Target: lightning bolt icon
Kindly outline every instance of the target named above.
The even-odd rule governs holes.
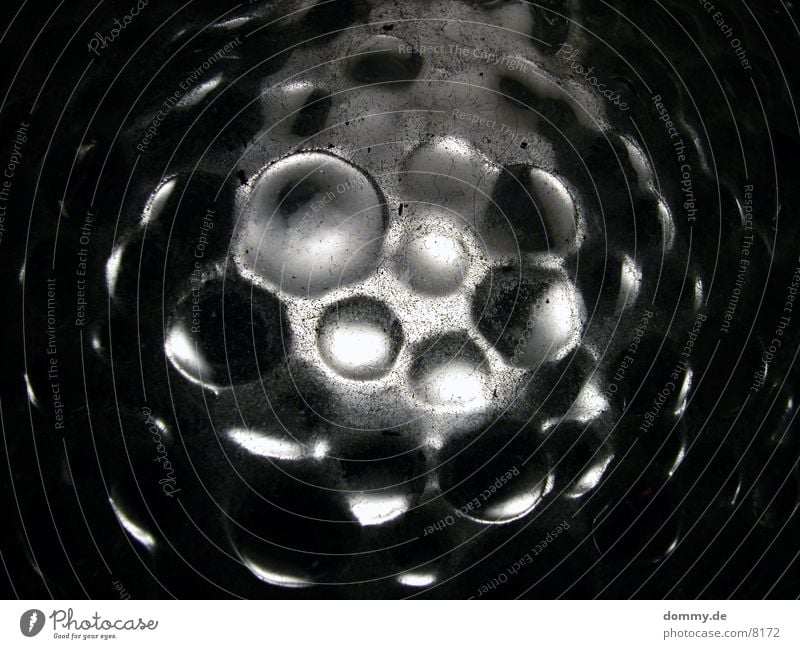
[[[32,630],[38,619],[38,615],[35,611],[31,613],[29,621],[29,632]]]

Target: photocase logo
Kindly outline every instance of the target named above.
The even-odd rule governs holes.
[[[32,637],[38,634],[43,628],[45,621],[45,616],[43,612],[37,609],[30,609],[22,614],[20,620],[20,629],[23,635],[27,637]]]

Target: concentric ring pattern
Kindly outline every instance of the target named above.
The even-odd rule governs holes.
[[[12,481],[35,475],[20,527],[27,563],[50,593],[110,596],[116,579],[140,596],[217,597],[694,597],[788,593],[798,567],[781,561],[797,534],[798,473],[794,358],[798,349],[796,189],[784,177],[797,165],[798,129],[785,98],[788,70],[772,59],[756,18],[740,8],[726,10],[746,60],[707,13],[685,3],[464,1],[293,1],[205,7],[194,16],[149,7],[116,42],[99,51],[71,96],[59,97],[65,116],[54,137],[31,126],[31,222],[7,297],[23,307],[25,340],[10,356],[6,380],[24,406],[3,424],[33,430],[13,441]],[[65,532],[52,548],[52,527],[26,518],[38,506]],[[743,581],[741,556],[765,568]]]

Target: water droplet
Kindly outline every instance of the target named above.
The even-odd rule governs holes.
[[[401,441],[389,442],[382,440],[383,444],[376,447],[374,437],[372,443],[351,448],[347,459],[339,459],[342,476],[342,492],[346,494],[346,502],[354,517],[364,526],[385,524],[403,515],[417,503],[425,487],[425,455],[413,449],[402,450],[404,445]],[[382,457],[373,457],[376,451],[388,454]],[[392,450],[400,452],[392,454]]]
[[[583,322],[583,304],[577,290],[565,277],[544,277],[538,280],[521,276],[518,270],[506,269],[488,276],[479,286],[473,308],[473,313],[480,331],[512,365],[519,367],[535,367],[542,363],[556,361],[563,358],[579,344]]]
[[[287,435],[276,435],[257,430],[236,428],[227,431],[225,436],[237,446],[251,455],[264,458],[288,461],[300,460],[313,454],[313,450],[306,447],[298,441]]]
[[[349,74],[354,80],[364,83],[381,83],[410,81],[417,77],[422,67],[422,58],[417,54],[412,52],[410,45],[397,37],[381,34],[368,38],[361,46],[357,55],[350,59],[348,70]]]
[[[578,236],[578,217],[574,200],[562,181],[545,170],[523,165],[513,165],[503,170],[492,193],[492,203],[486,214],[482,235],[490,249],[499,253],[516,255],[520,252],[566,252],[576,243]]]
[[[439,459],[441,465],[440,484],[447,500],[461,516],[478,522],[496,524],[514,521],[530,513],[550,490],[553,482],[549,458],[541,449],[533,433],[522,423],[503,418],[490,427],[450,437],[442,449]]]
[[[410,503],[406,497],[401,495],[364,492],[349,495],[347,501],[351,511],[355,518],[364,526],[379,525],[397,518],[408,510]]]
[[[427,294],[440,295],[451,293],[460,286],[467,271],[469,263],[469,258],[463,244],[454,237],[449,235],[431,232],[408,236],[402,246],[398,261],[398,276],[413,289]]]
[[[210,282],[205,284],[192,281],[192,291],[176,307],[167,331],[165,346],[167,356],[179,372],[192,381],[214,388],[218,388],[255,380],[275,366],[291,345],[290,331],[283,315],[281,302],[272,294],[256,289],[252,291],[233,285],[226,286],[224,291],[221,283]]]
[[[339,574],[349,559],[349,555],[358,549],[361,527],[351,516],[340,499],[330,492],[291,482],[285,482],[280,485],[274,484],[265,496],[269,501],[252,494],[244,498],[238,515],[229,524],[231,542],[246,568],[257,578],[273,585],[285,587],[308,587]]]
[[[336,304],[329,308],[321,319],[318,331],[318,347],[325,362],[335,371],[346,378],[365,380],[380,378],[390,371],[402,344],[403,337],[401,325],[387,305],[379,301],[364,297],[355,297]]]
[[[115,516],[124,530],[135,540],[148,550],[153,550],[156,545],[156,540],[154,535],[150,532],[141,524],[135,520],[133,515],[126,510],[114,497],[110,497],[109,502]]]
[[[452,407],[467,409],[480,408],[487,404],[491,395],[489,370],[482,352],[464,333],[451,333],[434,340],[421,343],[415,351],[415,359],[411,367],[410,379],[415,397],[435,406]]]
[[[406,166],[406,173],[401,176],[407,196],[417,202],[417,210],[431,210],[461,228],[474,227],[489,206],[489,196],[497,175],[496,167],[479,151],[465,140],[453,137],[445,137],[420,147],[410,156]]]
[[[296,295],[317,296],[339,286],[347,285],[366,277],[376,269],[385,231],[385,204],[380,192],[367,176],[353,165],[331,154],[319,152],[293,154],[267,167],[255,181],[241,220],[236,246],[236,259],[240,269],[246,276],[269,284]]]

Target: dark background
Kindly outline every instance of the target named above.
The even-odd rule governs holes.
[[[759,358],[770,338],[800,250],[798,235],[800,128],[797,114],[799,21],[794,2],[717,2],[746,47],[754,70],[746,75],[711,20],[696,2],[573,2],[552,0],[530,6],[556,32],[565,22],[555,14],[568,15],[611,40],[689,124],[698,125],[696,149],[715,152],[710,177],[722,185],[696,183],[700,197],[729,215],[696,235],[695,248],[707,268],[719,262],[722,297],[733,287],[738,241],[730,236],[735,194],[744,184],[742,152],[758,195],[760,258],[744,289],[733,330],[684,422],[687,427],[707,426],[676,474],[668,477],[668,461],[657,448],[640,443],[606,485],[580,530],[590,541],[571,554],[567,543],[552,556],[563,561],[561,573],[524,576],[491,596],[564,597],[797,597],[800,592],[800,546],[797,399],[798,311],[763,390],[740,412]],[[192,541],[196,533],[172,511],[161,512],[196,553],[178,549],[153,563],[131,544],[109,510],[100,467],[125,466],[110,376],[96,371],[86,377],[94,430],[88,430],[79,335],[71,323],[71,304],[62,304],[58,332],[69,432],[53,431],[50,411],[28,407],[25,376],[35,384],[46,371],[45,277],[54,272],[62,286],[71,286],[76,242],[87,208],[99,214],[91,245],[107,257],[114,237],[114,217],[125,191],[132,201],[147,189],[136,174],[126,189],[134,152],[114,141],[121,125],[147,122],[163,88],[172,87],[170,68],[177,78],[230,38],[220,34],[203,35],[191,43],[135,105],[132,101],[184,36],[226,11],[225,2],[192,1],[174,15],[180,3],[153,1],[102,56],[95,59],[85,48],[93,33],[130,9],[133,0],[118,2],[4,2],[0,46],[0,168],[5,167],[19,123],[32,124],[15,174],[0,252],[0,389],[3,443],[0,447],[0,581],[4,598],[118,597],[113,581],[119,579],[133,597],[231,597],[211,584],[226,570]],[[256,45],[244,44],[240,56],[263,56],[303,37],[361,20],[365,7],[359,2],[342,0],[294,29],[269,31]],[[513,544],[473,569],[472,585],[487,581],[520,556]],[[614,80],[639,117],[649,112],[648,96],[622,73]],[[231,580],[236,596],[285,597],[287,592]],[[309,596],[392,596],[389,592],[340,587]],[[457,597],[474,595],[474,586],[457,581],[427,595]],[[158,348],[148,348],[143,362],[156,374],[164,368]],[[135,367],[121,351],[115,381],[125,383]],[[51,272],[55,223],[62,212],[56,269]],[[669,178],[669,152],[651,151],[657,165]],[[592,59],[613,68],[613,59],[599,47]],[[664,127],[653,119],[640,121],[654,133]],[[101,277],[100,252],[92,260],[94,277]],[[136,50],[163,20],[165,24],[143,49]],[[24,296],[19,276],[24,264],[28,288]],[[137,411],[118,416],[135,420]]]

